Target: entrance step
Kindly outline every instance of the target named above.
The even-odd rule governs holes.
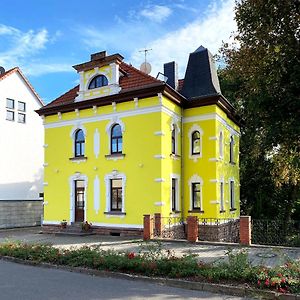
[[[71,225],[70,225],[65,228],[59,229],[61,230],[57,232],[54,234],[61,236],[84,236],[95,235],[95,234],[92,230],[92,229],[88,231],[82,230],[82,223],[75,223]]]

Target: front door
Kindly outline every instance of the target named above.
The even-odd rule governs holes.
[[[83,222],[84,220],[84,209],[85,205],[84,192],[84,181],[82,180],[76,180],[75,183],[75,222]]]

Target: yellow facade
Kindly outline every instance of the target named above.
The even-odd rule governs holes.
[[[109,104],[46,114],[44,118],[45,134],[44,225],[60,224],[64,219],[70,224],[75,222],[75,194],[74,181],[81,180],[84,184],[84,220],[100,227],[142,229],[143,215],[148,214],[161,213],[163,217],[196,215],[200,218],[238,218],[239,211],[239,128],[217,104],[188,108],[184,108],[165,95],[159,93],[153,97],[135,98],[123,102],[113,101]],[[111,203],[112,192],[111,187],[111,179],[122,178],[122,208],[117,212],[112,210]],[[121,155],[111,155],[111,130],[116,123],[121,125],[123,146]],[[79,128],[84,134],[84,156],[79,158],[74,155],[75,134]],[[201,210],[193,209],[192,183],[199,183],[201,187]],[[200,154],[192,155],[191,151],[192,143],[191,136],[194,131],[199,131],[201,135],[200,144]],[[81,73],[84,87],[88,85],[95,72],[95,69]],[[111,79],[112,70],[106,66],[96,70]],[[112,94],[109,87],[102,87],[95,91],[103,96]],[[176,205],[172,209],[172,177],[176,183],[175,193]],[[172,154],[172,130],[175,130],[175,153]],[[233,139],[233,159],[230,163],[230,144]],[[223,195],[221,195],[221,183],[223,187]],[[233,192],[229,190],[232,184]],[[83,97],[89,95],[85,92]],[[90,101],[85,98],[80,100]]]

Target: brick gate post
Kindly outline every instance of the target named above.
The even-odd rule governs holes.
[[[188,216],[187,219],[187,240],[190,242],[196,242],[198,239],[198,218],[195,216]]]
[[[240,216],[240,244],[245,245],[251,245],[251,216]]]
[[[143,231],[143,240],[148,241],[146,240],[151,240],[153,237],[153,217],[152,219],[151,215],[144,215],[144,219],[143,222],[144,226]]]

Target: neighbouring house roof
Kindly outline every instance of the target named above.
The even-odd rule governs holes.
[[[35,90],[31,84],[22,72],[19,67],[15,67],[7,71],[2,74],[0,74],[0,81],[4,80],[6,78],[12,74],[15,73],[19,73],[19,74],[27,85],[32,92],[36,97],[42,106],[44,105],[44,104],[42,100]]]

